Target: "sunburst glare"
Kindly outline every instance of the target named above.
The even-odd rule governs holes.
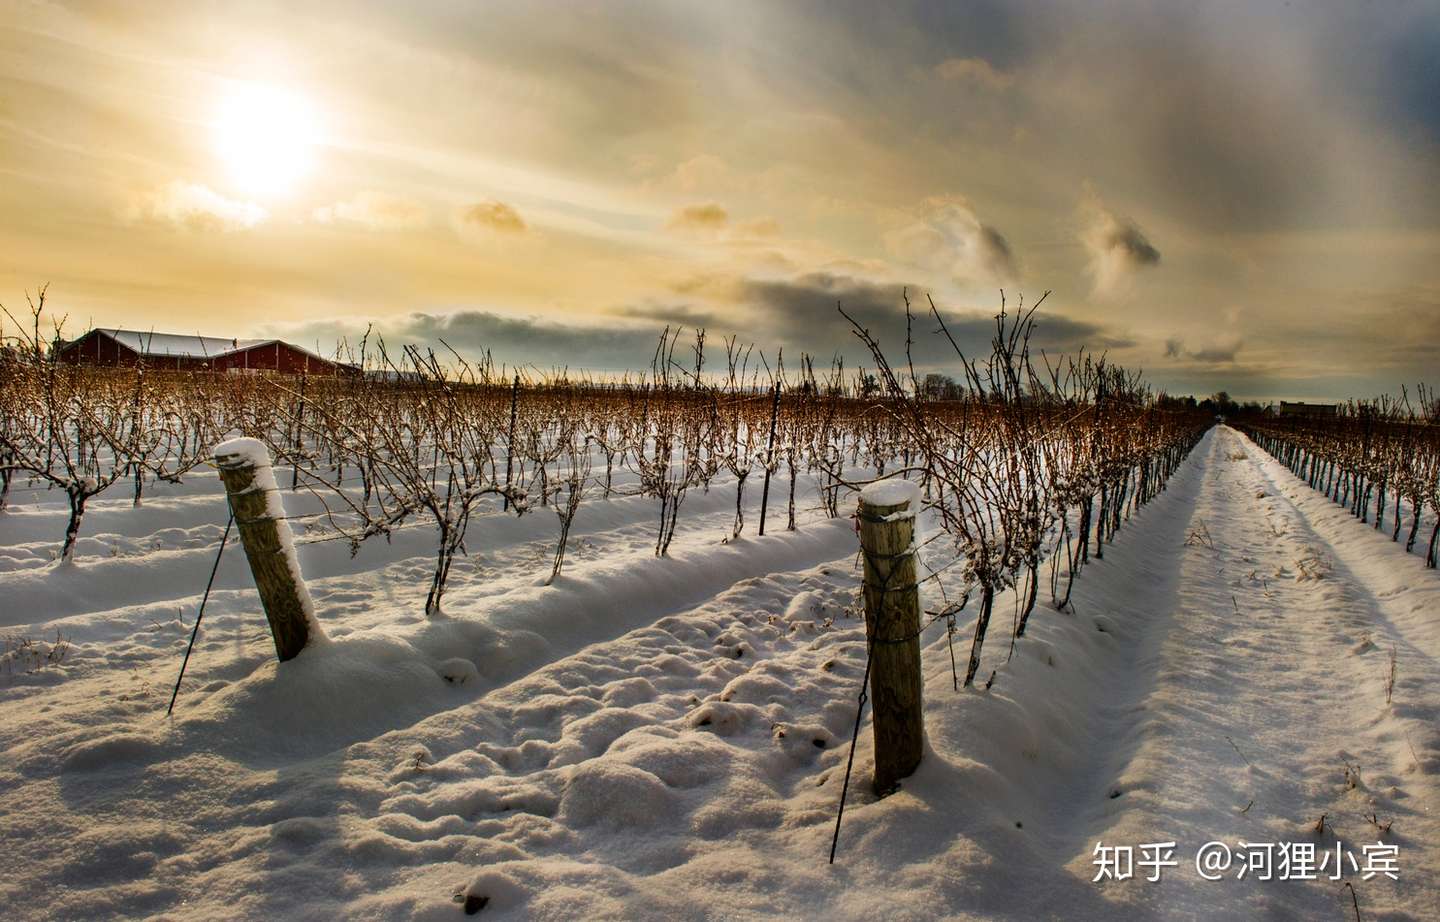
[[[259,198],[278,198],[293,192],[298,183],[313,170],[319,134],[318,112],[306,97],[285,87],[259,83],[239,83],[231,86],[219,103],[213,125],[214,148],[231,182],[240,193]]]

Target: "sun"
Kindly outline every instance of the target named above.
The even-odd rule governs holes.
[[[318,113],[304,96],[281,86],[246,82],[232,85],[219,103],[213,125],[214,147],[234,186],[247,195],[259,198],[276,198],[286,196],[313,168],[319,132]]]

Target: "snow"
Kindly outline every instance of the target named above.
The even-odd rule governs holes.
[[[892,477],[872,482],[864,487],[860,494],[861,502],[871,506],[884,507],[908,504],[908,511],[912,513],[918,511],[920,504],[920,490],[918,484],[898,477]]]
[[[261,342],[261,340],[241,340],[193,335],[158,333],[117,329],[101,329],[97,331],[106,334],[131,350],[144,355],[210,357],[215,357],[231,351]]]
[[[826,864],[865,661],[855,535],[850,522],[806,511],[797,530],[727,543],[735,495],[723,487],[688,497],[670,559],[653,557],[653,503],[634,496],[586,502],[576,521],[565,576],[545,587],[553,518],[478,516],[440,618],[422,615],[435,532],[408,529],[351,557],[343,542],[295,543],[330,639],[278,664],[238,546],[225,554],[173,720],[163,712],[225,520],[224,496],[213,475],[156,488],[144,508],[97,498],[75,568],[60,572],[42,554],[64,523],[64,496],[18,506],[0,520],[0,622],[13,637],[71,641],[59,664],[0,658],[0,898],[9,918],[462,918],[467,900],[479,919],[787,918],[1345,918],[1351,911],[1336,882],[1201,881],[1193,854],[1205,841],[1398,843],[1400,880],[1351,876],[1364,918],[1431,918],[1440,896],[1440,577],[1383,535],[1359,524],[1231,429],[1210,432],[1159,497],[1137,513],[1077,579],[1066,614],[1041,604],[1014,650],[992,640],[981,668],[994,686],[954,691],[944,622],[921,635],[927,751],[918,771],[883,801],[868,790],[874,748],[866,709],[835,865]],[[1160,881],[1093,882],[1092,848],[1175,840],[1180,864]],[[303,494],[281,494],[267,468],[269,499],[296,520],[312,511]],[[919,507],[913,485],[894,478],[867,487],[867,498],[909,498]],[[917,551],[930,570],[945,564],[943,541]],[[1014,598],[1010,591],[996,598],[992,639]],[[943,604],[933,581],[921,589],[925,608]],[[1391,652],[1397,660],[1392,702],[1385,702]],[[1214,548],[1186,540],[1203,525]]]
[[[271,463],[268,450],[261,440],[248,437],[239,437],[222,442],[215,446],[212,453],[220,464],[234,466],[242,466],[269,467]]]

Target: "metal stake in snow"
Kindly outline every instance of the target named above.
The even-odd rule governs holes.
[[[513,378],[510,421],[506,443],[507,447],[507,460],[505,490],[502,494],[502,511],[508,511],[510,502],[510,490],[512,482],[514,455],[514,443],[518,404],[518,396],[520,381],[518,374]]]
[[[778,380],[772,387],[772,410],[765,459],[765,468],[758,534],[764,536],[771,476],[774,465],[774,449],[779,406],[780,402],[780,384]]]
[[[921,700],[922,684],[919,641],[920,611],[914,547],[914,518],[920,502],[915,485],[897,478],[872,484],[861,493],[857,512],[864,563],[864,598],[867,636],[871,650],[870,682],[875,746],[875,791],[882,796],[894,790],[900,779],[913,773],[922,757],[924,731]]]
[[[300,572],[291,530],[287,521],[267,450],[259,439],[241,438],[225,442],[215,448],[214,456],[273,636],[279,661],[294,659],[312,638],[323,636],[313,615],[313,604]]]

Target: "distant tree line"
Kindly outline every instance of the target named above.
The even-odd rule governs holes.
[[[1268,405],[1252,400],[1241,403],[1234,400],[1227,392],[1222,390],[1202,399],[1197,399],[1194,395],[1172,396],[1162,392],[1156,397],[1157,408],[1169,410],[1197,410],[1223,416],[1260,415]]]

